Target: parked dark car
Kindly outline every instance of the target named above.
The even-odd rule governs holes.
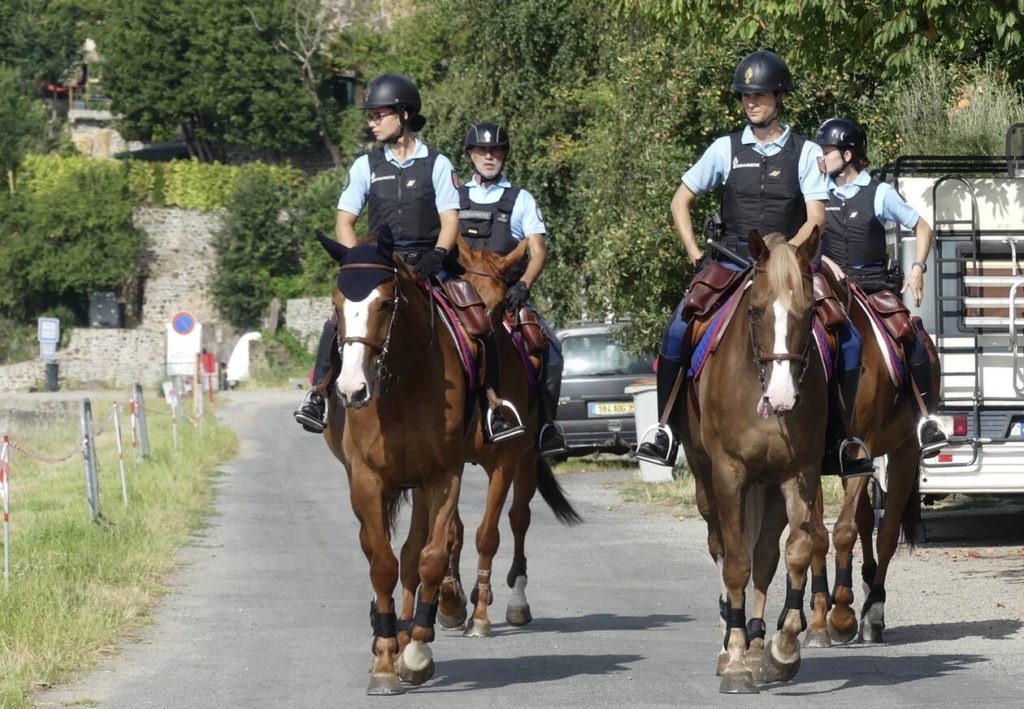
[[[558,332],[565,362],[557,419],[563,428],[571,455],[583,455],[593,452],[625,453],[636,446],[636,434],[633,397],[624,393],[625,389],[641,380],[653,378],[653,357],[639,357],[628,354],[612,337],[615,324],[590,324],[567,328]]]

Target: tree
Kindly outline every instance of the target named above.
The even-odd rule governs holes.
[[[15,189],[15,169],[29,150],[42,142],[46,129],[46,111],[42,102],[23,95],[18,86],[18,77],[14,71],[0,66],[0,165],[7,179],[9,192],[13,196]]]
[[[93,26],[103,0],[4,0],[0,5],[0,57],[27,82],[33,84],[37,81],[62,82],[68,73],[81,63],[81,52],[83,43]]]

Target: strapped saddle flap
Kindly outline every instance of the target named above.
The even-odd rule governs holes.
[[[831,329],[848,320],[847,313],[839,301],[824,274],[819,271],[813,274],[813,297],[818,309],[819,319],[825,327]]]
[[[883,290],[867,295],[869,303],[885,325],[891,336],[897,341],[907,343],[913,342],[915,338],[915,333],[909,310],[900,298],[890,290]]]
[[[532,354],[538,354],[544,351],[548,345],[548,340],[546,335],[535,312],[529,308],[524,306],[518,311],[519,328],[528,351]]]
[[[682,318],[687,321],[704,318],[719,305],[725,295],[729,293],[745,272],[732,270],[717,261],[713,261],[702,271],[696,275],[683,299]]]
[[[477,291],[469,281],[462,279],[456,278],[449,280],[443,284],[444,291],[455,310],[461,323],[470,337],[478,338],[490,332],[492,328],[485,306]]]

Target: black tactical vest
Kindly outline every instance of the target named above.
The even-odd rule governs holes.
[[[830,191],[829,200],[826,206],[826,226],[823,253],[838,264],[845,267],[887,260],[884,223],[877,218],[874,207],[876,193],[880,183],[872,178],[868,185],[860,188],[855,195],[845,200]]]
[[[470,185],[463,185],[459,187],[460,201],[459,224],[460,233],[474,250],[486,249],[505,256],[517,247],[518,241],[513,237],[511,229],[511,214],[521,188],[517,187],[505,188],[498,202],[486,204],[472,201],[469,196]]]
[[[723,245],[742,256],[749,256],[747,240],[751,231],[756,230],[763,236],[775,232],[782,232],[788,238],[794,237],[806,221],[805,199],[800,187],[799,170],[800,157],[805,140],[802,136],[792,133],[780,152],[770,157],[759,154],[752,146],[741,143],[742,132],[730,135],[732,160],[722,197],[721,214],[723,225]]]
[[[413,160],[407,168],[399,167],[387,160],[383,148],[368,153],[371,182],[368,201],[369,234],[379,238],[383,224],[390,226],[396,248],[433,248],[440,233],[440,219],[436,204],[432,173],[438,154],[429,148],[427,157]]]

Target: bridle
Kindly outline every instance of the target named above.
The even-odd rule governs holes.
[[[755,330],[755,320],[752,306],[748,306],[747,311],[749,336],[753,354],[754,363],[762,389],[762,396],[766,396],[768,387],[768,377],[766,365],[772,362],[794,362],[800,366],[800,373],[795,383],[797,393],[796,398],[799,402],[800,391],[803,380],[808,368],[808,360],[811,344],[814,339],[813,332],[813,323],[817,308],[813,307],[808,310],[807,321],[808,336],[801,354],[794,354],[789,352],[765,354],[764,350],[759,343]],[[812,276],[809,272],[800,275],[807,280],[812,280]],[[763,269],[755,269],[755,273],[763,273]]]
[[[398,383],[403,375],[421,361],[421,355],[427,351],[433,343],[435,310],[433,302],[428,303],[430,314],[430,336],[422,351],[412,358],[409,366],[399,373],[389,369],[386,361],[390,346],[395,324],[400,312],[407,302],[402,296],[400,287],[396,284],[392,302],[393,308],[384,339],[379,342],[364,337],[348,336],[339,339],[337,349],[339,358],[343,358],[343,349],[345,345],[354,343],[361,344],[378,353],[374,362],[374,376],[377,383],[377,396],[384,396],[391,386]],[[394,281],[398,279],[397,267],[380,264],[347,264],[341,266],[341,270],[368,269],[382,270],[390,272]]]

